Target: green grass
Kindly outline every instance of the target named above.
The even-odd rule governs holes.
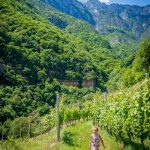
[[[54,129],[49,132],[45,134],[39,136],[35,138],[33,138],[25,142],[26,143],[21,143],[21,145],[25,144],[24,145],[23,147],[22,145],[22,150],[53,150],[53,148],[51,146],[54,144],[56,144],[56,138],[55,129]]]
[[[135,139],[132,144],[132,150],[142,150],[142,146],[140,140],[139,139]],[[150,140],[148,139],[147,138],[144,142],[145,146],[145,150],[150,150]],[[125,146],[124,150],[131,150],[131,145],[129,144]]]
[[[26,139],[16,139],[18,140],[11,139],[0,143],[0,150],[53,150],[53,148],[51,148],[51,145],[54,143],[56,143],[56,138],[55,129],[52,130],[47,133],[41,135],[34,138]]]
[[[61,130],[61,140],[63,137],[64,133],[67,133],[68,137],[68,141],[66,142],[65,143],[62,139],[61,142],[58,144],[56,143],[55,130],[52,131],[42,136],[40,136],[35,139],[30,139],[30,140],[23,143],[21,143],[22,147],[23,150],[88,150],[88,146],[89,140],[91,134],[92,124],[91,122],[81,122],[76,124],[65,128]],[[119,146],[118,146],[117,142],[104,131],[102,130],[99,131],[104,141],[107,148],[105,149],[108,150],[119,150]],[[100,150],[104,150],[104,149],[101,144],[101,146]],[[52,146],[54,147],[51,147]]]
[[[91,122],[80,122],[76,124],[68,127],[63,127],[65,128],[61,129],[61,142],[59,143],[56,142],[56,130],[54,129],[47,133],[39,136],[35,138],[32,138],[28,140],[25,140],[5,141],[10,144],[10,142],[14,144],[15,142],[16,144],[16,146],[20,146],[22,150],[88,150],[88,146],[89,140],[91,134],[92,124]],[[101,129],[99,129],[99,132],[106,146],[106,148],[105,150],[131,150],[131,146],[129,145],[128,145],[123,149],[121,145],[115,141],[115,138],[111,137],[108,133]],[[138,140],[133,143],[133,147],[132,150],[141,150],[141,145],[139,140]],[[150,145],[150,140],[146,140],[145,143],[146,146]],[[104,149],[102,145],[101,144],[100,150],[104,150]],[[10,149],[7,150],[21,150],[20,149],[13,148],[15,149]],[[6,150],[8,149],[1,148],[1,145],[0,148],[0,150]],[[149,148],[145,149],[148,150]]]
[[[63,133],[67,132],[71,133],[71,136],[70,137],[72,142],[70,143],[65,143],[62,141],[59,145],[60,150],[88,150],[88,145],[91,133],[92,125],[92,123],[91,122],[81,123],[83,122],[79,123],[75,125],[63,129],[62,134],[63,136]],[[107,133],[102,130],[99,131],[99,132],[101,135],[107,148],[105,149],[110,150],[119,150],[119,146],[118,145],[113,138],[108,135],[107,134]],[[104,150],[104,149],[101,144],[101,146],[100,150]]]

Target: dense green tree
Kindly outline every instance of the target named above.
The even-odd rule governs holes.
[[[143,69],[147,71],[149,74],[150,72],[150,38],[145,39],[143,42],[142,42],[139,50],[137,54],[137,58],[136,63],[140,65],[141,67],[141,69]]]

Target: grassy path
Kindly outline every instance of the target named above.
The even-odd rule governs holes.
[[[67,127],[61,130],[61,138],[64,137],[64,132],[65,134],[65,142],[63,141],[58,144],[56,143],[55,138],[56,140],[55,134],[55,130],[53,130],[50,132],[44,135],[37,137],[37,139],[31,139],[27,142],[23,144],[21,144],[23,148],[23,150],[88,150],[88,146],[89,138],[91,134],[91,130],[92,126],[91,122],[84,122],[86,123],[81,122],[79,123],[78,123],[69,127]],[[113,138],[108,135],[105,131],[100,130],[100,133],[104,141],[107,148],[105,150],[119,150],[119,146],[118,145]],[[101,146],[100,150],[104,150],[103,147]]]
[[[64,129],[63,132],[66,132],[71,134],[70,139],[71,139],[70,142],[66,143],[61,142],[59,145],[60,149],[61,150],[88,150],[88,146],[89,140],[91,133],[92,126],[91,122],[87,122],[85,123],[79,123],[77,124]],[[105,149],[108,150],[119,150],[118,144],[117,144],[113,138],[108,135],[107,134],[107,133],[101,130],[99,132],[101,135],[107,148]],[[100,150],[104,150],[104,149],[101,144]]]
[[[1,142],[0,145],[0,150],[84,150],[88,150],[88,146],[89,140],[91,134],[92,124],[91,122],[80,122],[76,124],[68,127],[64,127],[61,131],[61,139],[64,139],[58,144],[56,141],[56,130],[54,129],[45,134],[38,136],[38,137],[25,140],[23,140],[17,139],[19,140],[6,141],[5,145],[7,145],[10,147],[5,149],[1,147]],[[121,149],[121,145],[115,141],[115,139],[108,134],[103,130],[100,129],[99,132],[103,139],[106,146],[106,150],[131,150],[131,145],[126,145],[126,147]],[[134,147],[132,147],[132,150],[142,150],[141,145],[139,140],[138,140],[134,142]],[[145,142],[146,148],[147,146],[146,150],[150,150],[149,144],[150,146],[150,140],[147,139]],[[101,144],[100,150],[104,150]],[[18,149],[17,147],[22,147]],[[15,144],[15,148],[11,148],[14,147]]]

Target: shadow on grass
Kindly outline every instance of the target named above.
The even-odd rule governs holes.
[[[77,144],[74,144],[73,137],[77,134],[65,131],[64,132],[62,136],[62,139],[63,143],[64,143],[70,146],[77,146]]]
[[[142,150],[142,144],[136,141],[132,141],[132,143],[127,139],[126,138],[125,145],[125,150]],[[147,144],[145,144],[145,146],[144,150],[150,150],[150,146]]]
[[[127,149],[134,150],[142,150],[142,145],[138,143],[132,143],[132,145],[130,144],[125,145],[125,150],[129,150]],[[143,150],[150,150],[150,147],[145,146],[145,149]]]

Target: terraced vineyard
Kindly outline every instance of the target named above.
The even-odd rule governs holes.
[[[108,5],[101,3],[100,0],[89,0],[89,2],[83,4],[77,0],[0,0],[0,150],[87,150],[92,125],[99,126],[100,132],[106,144],[107,150],[150,150],[150,77],[150,42],[148,21],[150,5],[143,7],[116,4]],[[60,138],[61,134],[61,141],[56,143]],[[57,138],[56,135],[56,127],[57,129]]]

